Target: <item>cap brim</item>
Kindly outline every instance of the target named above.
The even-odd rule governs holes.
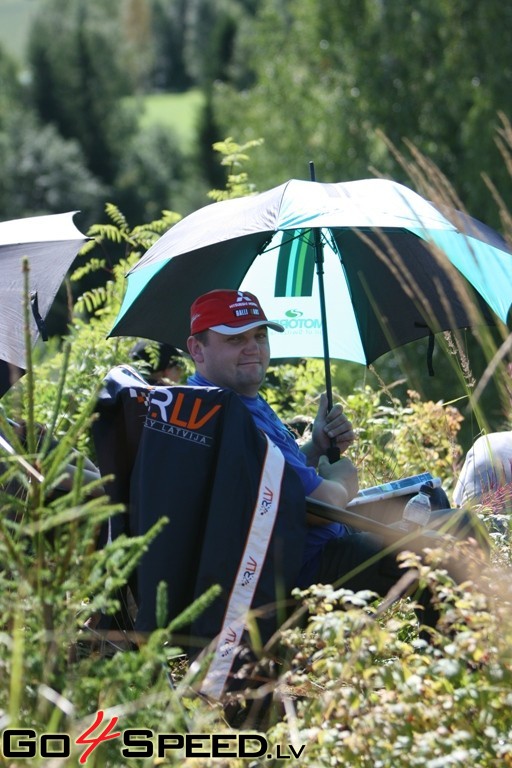
[[[280,332],[284,332],[285,328],[281,325],[277,323],[264,320],[266,321],[261,320],[238,326],[233,326],[223,325],[213,326],[209,329],[224,335],[235,335],[260,326],[266,326],[275,331]]]

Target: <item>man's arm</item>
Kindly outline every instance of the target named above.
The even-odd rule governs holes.
[[[343,457],[331,465],[324,455],[319,461],[318,472],[322,479],[320,485],[310,494],[310,498],[338,507],[344,508],[349,501],[357,494],[359,487],[356,467],[348,458]],[[323,518],[318,518],[312,515],[308,515],[308,522],[312,524],[325,524],[329,522]]]
[[[335,506],[343,508],[358,492],[358,484],[357,469],[348,458],[343,457],[331,465],[325,454],[334,441],[341,453],[347,450],[355,438],[352,425],[345,415],[340,404],[336,405],[327,413],[327,395],[321,394],[318,412],[313,425],[312,438],[300,448],[305,455],[309,465],[317,468],[318,474],[322,477],[322,481],[315,491],[310,494],[310,498]],[[308,522],[315,524],[326,524],[326,520],[308,514]]]

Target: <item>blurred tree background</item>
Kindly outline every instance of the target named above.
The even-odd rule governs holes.
[[[473,0],[296,0],[108,0],[0,0],[0,220],[78,209],[82,229],[105,219],[105,202],[119,206],[131,224],[149,222],[166,209],[185,214],[208,202],[207,190],[225,185],[226,173],[211,146],[229,135],[241,143],[263,137],[263,143],[251,152],[247,168],[253,186],[260,191],[291,178],[309,178],[309,160],[315,161],[317,180],[328,182],[384,175],[415,187],[392,147],[408,156],[413,146],[446,175],[468,212],[507,234],[507,221],[496,199],[510,202],[510,172],[498,145],[509,110],[512,81],[512,6],[493,0],[484,4]],[[429,397],[467,400],[469,374],[461,385],[460,367],[438,364],[435,378],[427,377],[426,345],[420,343],[379,360],[375,374],[385,381],[400,381],[405,359],[412,374],[397,387],[413,387]],[[367,374],[360,367],[338,366],[335,381],[345,390]],[[469,333],[465,345],[475,378],[487,362]],[[506,416],[502,400],[489,390],[487,406],[491,421],[499,425]]]
[[[500,113],[509,112],[512,71],[509,56],[512,40],[512,7],[494,0],[484,4],[471,0],[396,0],[392,4],[376,0],[127,0],[24,0],[12,14],[13,0],[0,0],[0,74],[2,82],[0,125],[2,175],[12,189],[21,187],[14,200],[4,191],[0,204],[0,216],[61,210],[68,177],[76,182],[75,199],[91,222],[107,196],[139,220],[169,207],[185,214],[205,201],[204,191],[219,184],[219,170],[211,144],[231,134],[240,140],[263,137],[264,143],[253,159],[250,177],[259,190],[293,177],[308,178],[308,160],[315,160],[319,181],[349,180],[379,173],[406,182],[405,172],[382,139],[382,134],[400,148],[407,139],[447,175],[468,210],[492,226],[500,227],[499,213],[481,175],[485,172],[505,197],[510,179],[496,144]],[[161,115],[152,127],[140,120],[153,94],[187,94],[194,89],[202,93],[201,107],[187,151],[171,123],[181,124],[176,101],[170,102],[165,131]],[[32,172],[36,188],[27,183],[27,161],[5,168],[8,156],[25,157],[37,140],[38,127],[53,126],[46,143],[62,147],[61,167],[49,187],[43,158],[35,146]],[[15,28],[26,28],[22,43]]]
[[[480,175],[485,171],[504,195],[511,180],[495,142],[499,123],[498,112],[509,112],[512,71],[507,52],[512,42],[512,8],[491,1],[486,7],[473,0],[428,0],[384,2],[377,0],[299,0],[277,3],[273,0],[262,0],[258,5],[252,25],[241,25],[236,41],[231,78],[217,84],[215,92],[215,114],[223,130],[241,138],[266,137],[252,177],[258,186],[271,186],[289,177],[307,178],[307,162],[314,158],[320,181],[334,181],[367,177],[370,169],[406,182],[404,173],[379,137],[381,131],[397,147],[407,138],[447,176],[470,211],[494,227],[500,224],[496,207]]]

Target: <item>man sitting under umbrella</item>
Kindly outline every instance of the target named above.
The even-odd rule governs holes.
[[[218,387],[236,392],[249,410],[255,422],[281,450],[286,460],[299,475],[306,497],[338,507],[344,507],[358,492],[357,469],[348,457],[343,457],[331,464],[325,456],[333,441],[343,453],[355,439],[352,426],[338,403],[328,413],[326,394],[321,396],[318,412],[313,424],[311,439],[299,447],[288,430],[259,393],[270,359],[268,329],[283,332],[283,326],[268,320],[256,296],[251,293],[233,290],[214,290],[198,297],[191,306],[191,333],[187,342],[188,350],[197,370],[188,379],[189,385]],[[333,583],[354,570],[358,571],[342,583],[345,587],[353,590],[370,589],[382,595],[386,594],[402,574],[392,556],[374,557],[383,547],[372,534],[353,531],[343,524],[330,522],[310,515],[302,568],[296,585],[303,588],[315,583]]]

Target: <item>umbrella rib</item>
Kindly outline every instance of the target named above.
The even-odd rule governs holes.
[[[304,233],[311,233],[311,228],[307,229],[301,230],[292,230],[299,233],[290,237],[285,241],[282,240],[274,245],[269,246],[274,236],[275,232],[282,232],[283,235],[288,234],[291,230],[276,230],[263,245],[260,249],[257,255],[260,255],[264,252],[270,252],[273,250],[279,250],[285,242],[287,243],[303,238]]]

